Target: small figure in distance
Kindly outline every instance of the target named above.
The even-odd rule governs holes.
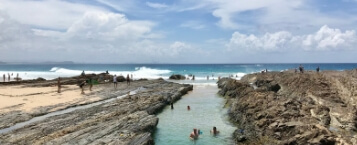
[[[190,106],[187,106],[187,110],[190,110]]]
[[[216,127],[213,127],[213,130],[210,131],[211,134],[216,135],[219,133],[219,132]]]
[[[79,85],[81,89],[81,94],[84,94],[84,87],[86,83],[86,81],[84,81]]]
[[[127,81],[127,85],[130,85],[130,81],[129,74],[127,74],[126,81]]]
[[[192,80],[195,80],[195,75],[193,75],[192,78]]]
[[[171,101],[170,106],[171,104],[171,109],[174,109],[173,104]]]
[[[81,74],[81,76],[85,76],[85,74],[84,69]]]
[[[3,82],[5,82],[6,78],[5,74],[3,74]]]
[[[106,74],[109,74],[108,70],[106,70]]]
[[[57,84],[58,88],[58,93],[61,93],[61,81],[60,83],[61,78],[59,76]]]
[[[117,76],[115,74],[113,77],[113,82],[115,90],[117,87]]]
[[[8,72],[8,82],[10,82],[10,74]]]
[[[93,81],[91,77],[88,81],[89,85],[90,85],[89,90],[92,91],[93,83]]]
[[[319,65],[316,69],[317,73],[320,71]]]
[[[265,70],[266,73],[268,73],[267,67]]]
[[[303,67],[300,63],[299,69],[300,73],[303,73]]]
[[[192,131],[189,137],[191,137],[189,138],[193,140],[198,138],[199,135],[196,128],[195,129],[194,127],[193,132]]]

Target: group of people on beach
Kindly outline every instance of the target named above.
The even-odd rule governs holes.
[[[127,74],[126,79],[127,85],[129,86],[132,79],[133,79],[133,75],[131,73],[131,77],[130,79],[129,74]],[[113,77],[113,83],[115,90],[117,88],[118,80],[117,81],[117,77],[115,74]]]
[[[7,80],[9,83],[11,79],[10,74],[9,72],[7,75]],[[3,82],[6,82],[6,74],[3,74]],[[18,77],[14,78],[17,82],[19,79],[19,75],[17,72],[17,76]],[[11,73],[11,76],[13,76],[13,73]]]

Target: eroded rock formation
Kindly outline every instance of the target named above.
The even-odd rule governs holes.
[[[308,72],[303,74],[290,72],[272,72],[261,74],[252,74],[244,76],[240,81],[231,79],[222,79],[217,83],[221,89],[218,93],[228,98],[227,102],[231,105],[229,115],[232,120],[237,123],[239,129],[235,131],[234,136],[237,144],[243,143],[248,144],[252,143],[259,144],[357,144],[356,126],[357,124],[357,70],[349,71],[327,71],[318,73],[314,72]]]

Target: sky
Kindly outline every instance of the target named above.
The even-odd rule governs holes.
[[[0,61],[11,62],[71,61],[79,63],[332,63],[357,63],[357,0],[217,0],[62,0],[0,0]]]

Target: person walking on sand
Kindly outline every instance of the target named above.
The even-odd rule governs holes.
[[[320,71],[319,65],[316,69],[317,73]]]
[[[60,83],[61,78],[59,76],[57,84],[58,88],[58,93],[61,93],[61,81]]]
[[[113,82],[115,90],[117,87],[117,76],[115,74],[113,77]]]
[[[81,94],[84,94],[84,87],[86,83],[86,81],[84,81],[79,85],[81,89]]]
[[[127,85],[130,85],[130,79],[129,74],[127,74],[126,81],[127,81]]]

